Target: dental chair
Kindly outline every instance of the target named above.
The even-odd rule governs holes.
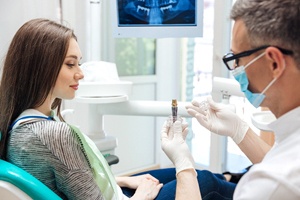
[[[48,200],[60,200],[61,198],[55,193],[51,190],[45,185],[33,176],[24,170],[6,161],[0,159],[0,199],[11,200],[27,200],[34,199],[41,200],[39,199]],[[109,154],[104,155],[109,165],[117,164],[119,160],[117,156]]]
[[[0,160],[0,189],[1,199],[14,200],[25,200],[34,199],[53,200],[57,200],[61,199],[59,196],[37,179],[22,169],[4,160]]]

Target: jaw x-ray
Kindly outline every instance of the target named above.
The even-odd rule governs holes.
[[[138,26],[139,24],[160,25],[186,25],[195,25],[196,21],[196,0],[118,0],[119,18],[119,26],[126,25]]]

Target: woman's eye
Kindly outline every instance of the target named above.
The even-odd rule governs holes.
[[[75,65],[73,64],[65,64],[69,67],[73,67]]]

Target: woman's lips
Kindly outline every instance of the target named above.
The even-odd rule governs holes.
[[[79,84],[75,84],[77,85],[71,85],[70,87],[74,89],[74,90],[78,90],[79,86]]]

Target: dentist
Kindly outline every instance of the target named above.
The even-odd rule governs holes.
[[[194,101],[187,108],[188,113],[197,119],[199,123],[211,131],[217,134],[231,137],[239,147],[254,164],[248,172],[242,177],[235,190],[233,199],[300,199],[300,124],[300,49],[300,0],[283,1],[279,0],[237,0],[231,11],[231,17],[235,22],[232,32],[231,52],[223,56],[223,61],[240,85],[246,97],[255,107],[264,106],[270,109],[277,119],[269,125],[275,134],[275,144],[272,148],[262,140],[250,129],[248,125],[235,114],[220,104],[208,99],[209,108],[205,110],[201,109],[198,102]],[[178,184],[177,189],[179,194],[192,195],[191,191],[199,200],[198,191],[192,189],[186,190],[187,186],[183,187]],[[178,181],[193,183],[195,177],[187,177],[177,176]],[[173,154],[169,149],[166,154]],[[189,188],[197,186],[189,184]],[[184,199],[182,195],[176,199]],[[176,145],[184,145],[179,143]]]

